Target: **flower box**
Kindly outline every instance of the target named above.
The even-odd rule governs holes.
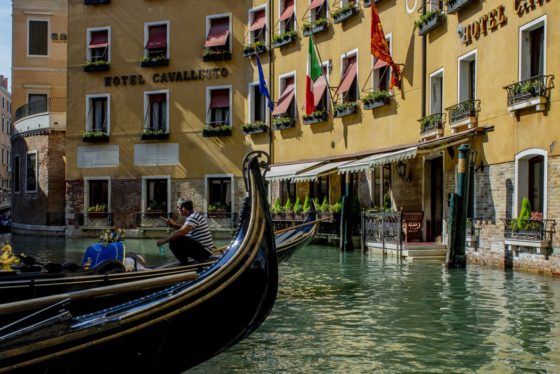
[[[473,0],[448,0],[446,3],[447,9],[447,13],[450,14],[457,13],[460,9],[473,2]]]
[[[101,134],[103,135],[83,135],[82,137],[82,141],[85,142],[90,142],[94,143],[103,142],[108,142],[109,140],[109,135],[105,134]]]
[[[252,134],[264,133],[267,130],[268,126],[266,123],[262,122],[254,122],[256,123],[251,123],[242,125],[242,132],[247,135]]]
[[[278,118],[274,118],[272,122],[272,129],[275,130],[282,130],[291,128],[295,127],[295,118],[289,117],[282,117]]]
[[[389,104],[390,100],[389,98],[384,98],[380,99],[370,100],[363,101],[363,109],[368,110],[372,110],[379,107]]]
[[[327,30],[329,25],[327,19],[323,18],[311,23],[305,23],[303,27],[303,35],[306,36],[319,33]]]
[[[264,53],[267,49],[265,44],[261,42],[258,42],[258,43],[246,45],[243,50],[243,55],[244,57],[248,57],[254,55],[261,54],[259,53]]]
[[[232,131],[231,126],[227,125],[217,126],[212,126],[208,125],[202,130],[203,137],[215,137],[230,136],[232,135]]]
[[[543,75],[530,78],[504,87],[507,91],[507,100],[508,110],[513,116],[519,110],[527,108],[534,107],[536,111],[544,111],[548,100],[548,92],[551,80],[554,76]]]
[[[277,48],[294,42],[297,40],[297,33],[295,32],[286,32],[286,33],[278,35],[273,36],[272,41],[272,46],[273,48]]]
[[[213,61],[220,61],[231,60],[232,56],[232,55],[231,51],[227,50],[216,50],[208,48],[204,50],[203,55],[203,60],[204,62]]]
[[[420,20],[416,23],[419,29],[418,33],[420,37],[426,34],[430,31],[434,29],[438,26],[443,23],[445,19],[445,15],[439,11],[433,12],[428,13],[420,18]]]
[[[306,115],[303,116],[303,124],[309,125],[323,122],[327,121],[328,117],[328,113],[325,111],[317,111],[308,116]]]
[[[345,117],[350,115],[355,114],[358,106],[358,102],[350,102],[348,103],[347,103],[335,105],[334,110],[334,117],[337,118]]]
[[[90,63],[83,66],[83,72],[98,72],[109,71],[110,69],[110,64],[106,62],[101,64]]]
[[[350,4],[332,13],[333,21],[334,24],[340,23],[350,18],[358,13],[358,10],[356,6],[352,4]]]
[[[159,57],[155,58],[146,58],[141,61],[141,67],[155,67],[168,66],[169,64],[169,59],[167,58],[162,57]]]
[[[142,133],[141,138],[143,140],[150,140],[165,139],[169,139],[169,133],[165,132],[152,131],[149,131]]]

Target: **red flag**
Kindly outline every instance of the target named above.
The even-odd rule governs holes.
[[[376,58],[385,62],[391,66],[392,72],[390,87],[391,89],[394,85],[398,86],[400,82],[400,68],[392,59],[390,52],[379,17],[375,4],[375,2],[371,2],[372,15],[371,26],[371,52]]]

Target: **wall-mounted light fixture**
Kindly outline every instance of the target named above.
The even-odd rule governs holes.
[[[409,171],[407,169],[407,164],[401,161],[400,160],[396,167],[397,171],[397,174],[403,183],[407,183],[411,180],[411,176]]]

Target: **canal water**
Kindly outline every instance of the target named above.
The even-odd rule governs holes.
[[[299,251],[279,268],[280,282],[277,301],[271,314],[261,327],[249,337],[227,351],[192,369],[188,373],[427,373],[560,373],[560,279],[530,274],[471,266],[464,270],[448,270],[435,262],[399,262],[394,259],[358,251],[342,253],[333,247],[311,245]],[[30,253],[43,260],[80,261],[83,250],[92,240],[41,239],[15,236],[11,240],[16,251]],[[171,257],[169,251],[161,255],[153,240],[127,240],[127,248],[145,255],[152,262],[163,262]]]

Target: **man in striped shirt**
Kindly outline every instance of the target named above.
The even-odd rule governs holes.
[[[159,240],[156,245],[161,246],[169,242],[169,247],[181,264],[182,265],[187,264],[189,257],[197,261],[204,261],[210,257],[215,246],[213,242],[206,218],[201,214],[194,211],[192,200],[182,200],[178,206],[181,216],[186,217],[185,223],[181,226],[172,219],[167,219],[163,218],[166,223],[171,226],[180,228],[167,238]]]

